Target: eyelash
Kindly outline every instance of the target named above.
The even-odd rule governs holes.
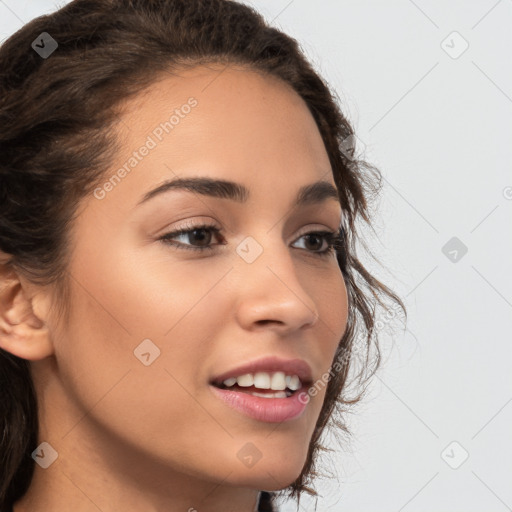
[[[212,232],[217,235],[221,233],[222,230],[214,226],[206,224],[202,224],[198,225],[187,226],[181,229],[172,232],[168,232],[158,239],[164,243],[178,249],[197,251],[213,251],[214,247],[210,245],[199,247],[173,242],[168,239],[170,239],[181,235],[188,234],[196,230],[207,230]],[[329,256],[343,246],[344,238],[344,231],[342,227],[338,232],[324,231],[314,231],[303,234],[300,238],[311,235],[316,235],[324,237],[328,244],[327,250],[319,251],[309,251],[324,258],[325,257]]]

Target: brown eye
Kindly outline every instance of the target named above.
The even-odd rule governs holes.
[[[209,241],[211,241],[212,235],[211,231],[209,231],[203,228],[198,228],[200,229],[195,229],[190,231],[186,233],[190,240],[196,240],[196,244],[199,244],[200,246],[209,245]],[[195,246],[194,242],[191,243]]]
[[[164,234],[164,235],[158,239],[167,244],[175,247],[179,249],[194,250],[212,250],[215,248],[210,245],[212,237],[212,233],[219,234],[221,230],[211,225],[199,225],[197,226],[192,226]],[[188,240],[189,243],[176,242],[171,239],[181,237]]]
[[[309,243],[311,250],[315,251],[317,250],[321,250],[323,243],[325,239],[322,239],[320,235],[316,233],[312,233],[307,235],[306,234],[307,246]],[[313,246],[312,248],[311,246],[312,244]]]
[[[321,256],[328,256],[334,253],[340,241],[340,232],[335,233],[330,231],[325,231],[321,232],[309,232],[298,238],[307,240],[306,245],[307,245],[306,249],[314,254]]]

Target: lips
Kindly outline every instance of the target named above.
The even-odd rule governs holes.
[[[290,421],[300,421],[308,405],[309,400],[305,392],[305,388],[300,392],[296,392],[288,398],[264,398],[240,392],[220,389],[212,385],[209,388],[212,394],[219,399],[228,407],[247,417],[260,422],[273,423],[278,423]]]

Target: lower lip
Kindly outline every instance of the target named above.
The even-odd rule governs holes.
[[[306,385],[289,397],[285,398],[264,398],[251,395],[251,394],[223,389],[210,385],[210,387],[215,395],[222,400],[229,406],[241,412],[250,417],[260,421],[272,423],[278,423],[298,418],[303,414],[309,400],[305,400]]]

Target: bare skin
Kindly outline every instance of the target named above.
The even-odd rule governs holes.
[[[336,348],[346,328],[348,300],[344,281],[334,253],[319,255],[328,242],[308,242],[308,232],[337,231],[341,217],[341,204],[332,199],[298,208],[291,208],[300,187],[319,181],[334,182],[328,157],[316,124],[303,100],[284,83],[249,70],[200,66],[174,77],[170,75],[130,102],[119,126],[124,146],[105,181],[114,174],[172,112],[193,96],[198,103],[129,173],[100,199],[90,196],[83,200],[73,231],[71,318],[66,327],[51,315],[52,289],[39,289],[14,273],[0,297],[0,347],[30,361],[40,410],[39,443],[48,442],[59,456],[46,470],[36,464],[34,478],[26,495],[14,505],[14,512],[112,512],[122,510],[129,512],[254,512],[260,490],[279,490],[289,485],[299,476],[325,395],[325,385],[310,401],[301,417],[277,424],[255,420],[229,407],[213,395],[208,382],[214,376],[250,360],[269,355],[307,360],[317,381],[331,367]],[[165,180],[200,176],[235,181],[251,190],[246,203],[179,190],[171,190],[137,206],[144,194]],[[204,234],[213,250],[185,250],[157,239],[169,231],[205,223],[221,229],[221,234]],[[237,254],[236,247],[250,235],[264,251],[250,264]],[[147,338],[160,349],[160,356],[146,367],[133,352]],[[261,460],[249,468],[236,454],[250,442],[261,452]],[[180,247],[202,245],[191,232],[172,239]]]

